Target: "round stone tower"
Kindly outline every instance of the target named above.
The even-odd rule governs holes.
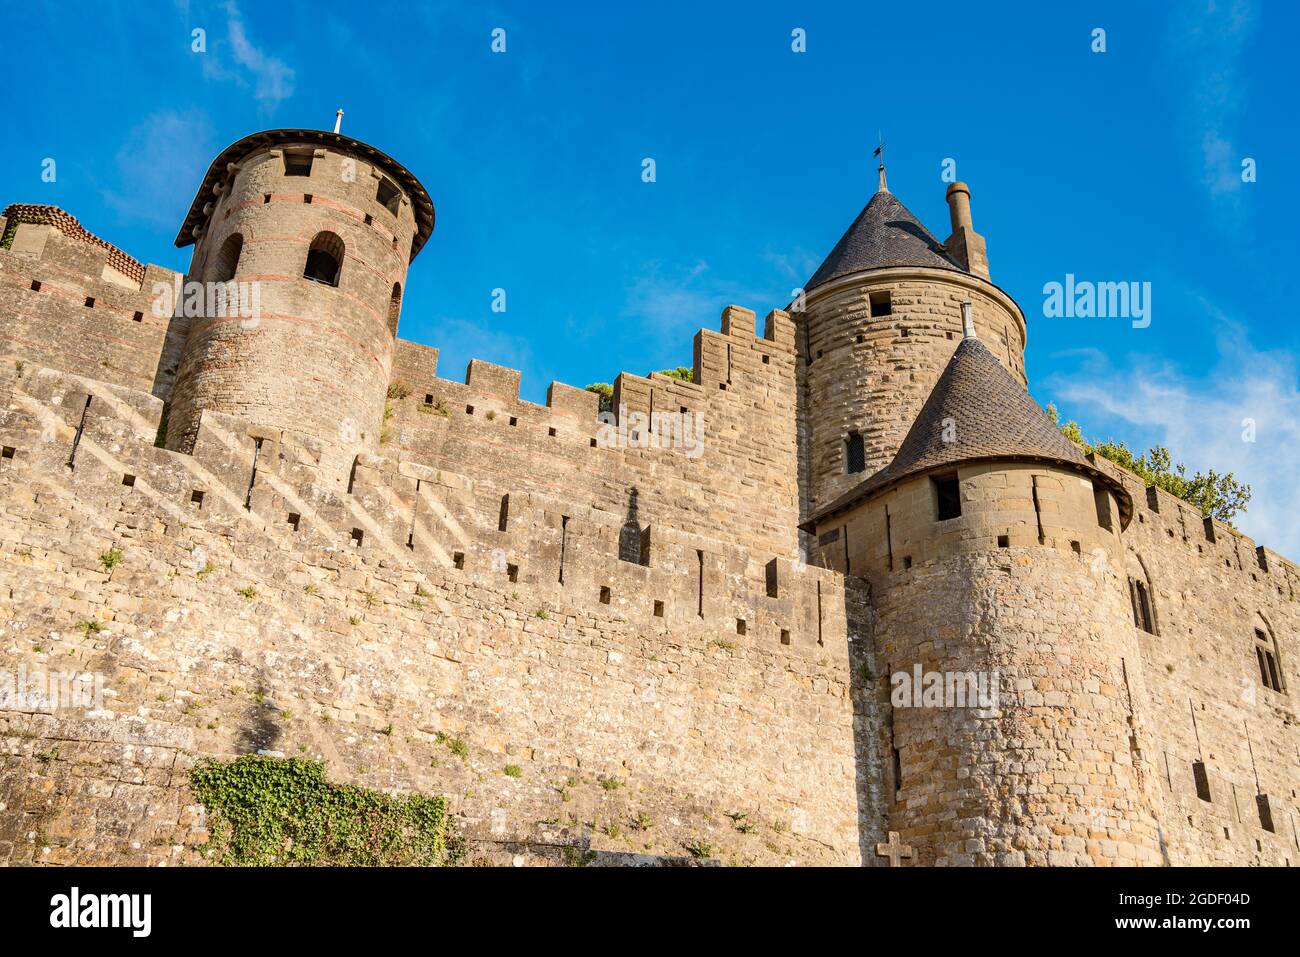
[[[169,406],[167,447],[186,451],[193,447],[203,411],[236,415],[258,426],[303,434],[321,442],[322,464],[333,475],[345,470],[355,452],[377,450],[407,268],[433,230],[434,208],[416,177],[387,155],[350,137],[325,131],[285,129],[252,134],[227,147],[209,167],[175,244],[195,246],[188,281],[202,283],[203,305],[184,312],[193,316]]]
[[[805,517],[889,463],[962,336],[962,304],[970,302],[977,332],[1002,363],[1023,384],[1026,329],[1022,311],[1006,293],[990,281],[983,240],[971,227],[969,189],[962,183],[951,184],[948,194],[953,234],[942,244],[888,191],[882,165],[878,190],[805,286],[801,324],[801,489]]]
[[[1129,495],[1066,440],[999,357],[976,337],[973,320],[889,464],[816,512],[803,527],[817,536],[820,563],[870,581],[874,619],[874,674],[879,676],[881,787],[889,826],[922,864],[1161,864],[1156,775],[1142,744],[1148,735],[1134,703],[1144,701],[1139,648],[1124,579],[1122,533],[1133,511]]]

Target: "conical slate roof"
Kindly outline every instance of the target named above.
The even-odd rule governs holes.
[[[1076,445],[1064,437],[1044,411],[977,337],[963,338],[890,464],[824,507],[809,520],[807,527],[909,477],[945,466],[975,460],[1036,460],[1074,468],[1112,487],[1120,499],[1121,525],[1126,524],[1132,508],[1128,495],[1107,476],[1092,466]]]
[[[961,271],[961,266],[948,256],[933,235],[887,190],[882,189],[873,196],[805,286],[809,290],[835,278],[864,270],[897,266],[923,266]]]

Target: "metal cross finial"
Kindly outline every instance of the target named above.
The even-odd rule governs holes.
[[[885,163],[883,157],[883,151],[885,147],[882,135],[878,129],[878,145],[872,154],[879,159],[878,174],[878,191],[884,192],[888,192]]]
[[[889,867],[902,867],[901,859],[905,858],[909,859],[913,857],[913,848],[900,842],[899,832],[889,831],[887,835],[887,843],[877,843],[876,848],[877,855],[889,858]]]

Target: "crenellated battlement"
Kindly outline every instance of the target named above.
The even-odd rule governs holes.
[[[15,481],[31,470],[66,475],[72,486],[94,498],[168,526],[211,525],[237,537],[260,536],[297,555],[345,556],[359,564],[394,563],[441,583],[457,580],[535,594],[539,608],[581,608],[659,629],[683,629],[798,653],[842,653],[847,635],[843,577],[834,571],[801,565],[784,555],[755,553],[725,539],[536,490],[517,489],[400,457],[358,455],[345,490],[321,475],[321,444],[307,436],[257,429],[234,417],[205,412],[192,455],[154,447],[164,405],[156,397],[53,370],[9,363],[2,379],[9,410],[0,421],[0,441],[7,450],[4,467]],[[468,377],[481,388],[510,382],[509,371],[475,362]]]

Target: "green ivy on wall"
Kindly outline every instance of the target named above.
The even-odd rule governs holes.
[[[443,797],[421,795],[395,796],[357,786],[329,783],[325,778],[323,764],[303,759],[246,755],[226,764],[209,758],[191,770],[191,788],[208,813],[209,842],[199,849],[216,862],[228,866],[444,866],[458,863],[459,854]]]

